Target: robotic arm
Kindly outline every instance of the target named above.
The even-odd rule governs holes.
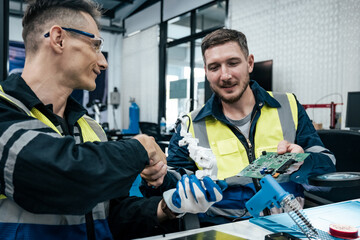
[[[188,145],[189,156],[197,163],[198,167],[202,168],[201,170],[197,170],[195,174],[197,178],[202,179],[206,176],[209,176],[212,180],[216,180],[217,176],[216,159],[211,149],[198,146],[199,140],[193,137],[191,133],[187,131],[189,127],[187,125],[188,122],[185,116],[181,118],[181,127],[180,136],[184,137],[179,142],[179,146],[183,146]]]

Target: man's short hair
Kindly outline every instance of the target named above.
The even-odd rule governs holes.
[[[245,57],[248,57],[249,53],[246,37],[243,33],[236,30],[228,29],[219,29],[212,32],[206,36],[205,37],[202,41],[201,47],[202,51],[202,54],[205,62],[204,54],[207,49],[212,47],[226,43],[232,41],[237,42]]]
[[[33,53],[38,50],[41,39],[46,32],[50,30],[51,26],[56,25],[63,27],[78,28],[86,25],[87,23],[80,12],[88,13],[95,21],[98,26],[100,25],[97,19],[101,16],[100,8],[98,4],[91,0],[30,0],[22,21],[23,29],[22,35],[27,53]]]

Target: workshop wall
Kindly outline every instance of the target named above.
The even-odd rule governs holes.
[[[158,112],[159,72],[159,59],[158,36],[159,30],[157,25],[129,37],[124,38],[123,43],[122,64],[121,101],[123,128],[127,129],[129,125],[129,101],[130,97],[135,97],[135,101],[140,108],[140,121],[152,122],[157,123]]]
[[[360,91],[360,47],[359,43],[360,37],[360,2],[356,0],[324,0],[320,1],[304,0],[260,0],[256,1],[248,0],[229,0],[229,27],[239,30],[245,33],[248,39],[249,51],[254,54],[256,62],[264,60],[273,59],[273,91],[283,91],[295,93],[299,101],[304,104],[342,102],[346,105],[337,107],[337,112],[342,112],[342,127],[344,127],[346,111],[347,91]],[[330,109],[307,109],[308,114],[314,121],[323,123],[324,128],[329,128],[330,122]]]

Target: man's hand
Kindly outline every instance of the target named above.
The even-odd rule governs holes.
[[[277,152],[278,154],[291,153],[304,153],[304,151],[302,147],[296,144],[291,143],[285,140],[281,140],[283,141],[280,141],[277,148]],[[301,167],[304,162],[302,161],[292,164],[286,171],[285,174],[291,174],[295,172]]]
[[[162,185],[164,178],[167,172],[167,166],[165,162],[159,161],[158,163],[154,164],[153,165],[153,160],[150,160],[150,165],[145,167],[145,168],[140,174],[143,179],[148,183],[148,186],[160,187],[158,186]]]
[[[150,164],[154,165],[161,161],[162,162],[165,164],[167,163],[166,161],[166,157],[164,153],[160,148],[153,137],[148,136],[144,134],[140,134],[135,136],[134,139],[137,139],[142,145],[145,149],[147,151],[150,163]]]
[[[202,180],[197,179],[195,175],[183,175],[180,181],[178,181],[176,189],[171,189],[163,193],[163,197],[168,207],[172,212],[177,213],[202,213],[207,211],[211,205],[218,201],[222,200],[222,192],[219,186],[215,183],[208,177],[206,177]]]
[[[291,153],[304,153],[304,151],[302,147],[296,144],[291,143],[285,140],[281,140],[283,141],[280,141],[277,147],[277,152],[278,154]]]

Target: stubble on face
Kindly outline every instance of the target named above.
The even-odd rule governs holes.
[[[252,56],[246,57],[239,46],[237,42],[229,42],[212,47],[206,50],[204,54],[205,71],[212,90],[225,104],[232,104],[239,101],[249,86],[250,78],[249,74],[251,70]]]
[[[218,88],[214,88],[211,83],[210,86],[210,87],[213,91],[223,102],[228,104],[232,104],[240,100],[243,95],[243,94],[249,85],[250,81],[250,77],[248,73],[242,82],[236,83],[239,85],[243,85],[239,87],[241,87],[241,90],[237,95],[233,96],[225,96],[227,95],[220,93],[222,92],[216,89]],[[230,79],[228,79],[221,84],[220,88],[225,87],[231,86],[234,84],[232,80]]]

